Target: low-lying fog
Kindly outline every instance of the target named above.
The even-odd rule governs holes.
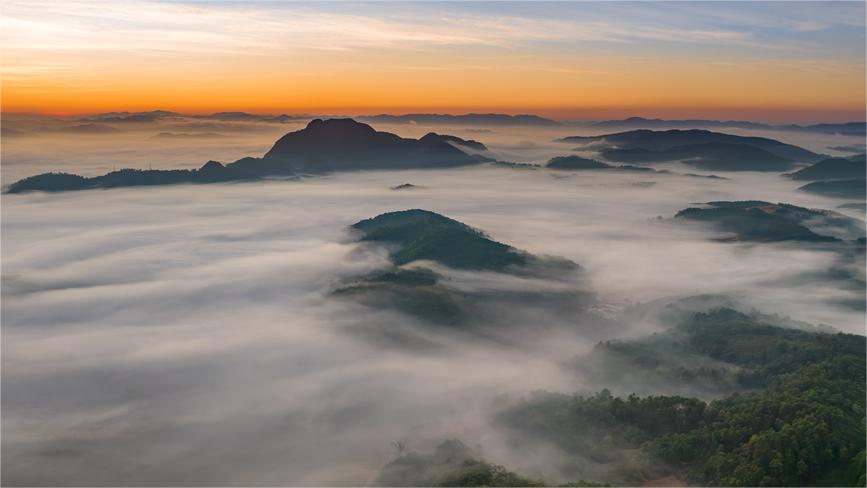
[[[329,294],[340,280],[385,265],[385,251],[359,250],[346,229],[351,223],[388,211],[415,208],[431,210],[483,229],[495,239],[539,255],[564,256],[580,264],[603,312],[612,316],[627,305],[664,298],[710,293],[732,294],[760,310],[864,334],[864,312],[837,305],[853,292],[816,277],[836,263],[837,254],[801,246],[714,242],[711,230],[669,222],[674,213],[696,201],[760,199],[829,210],[844,202],[796,191],[799,184],[775,174],[731,173],[721,180],[672,175],[596,171],[562,172],[484,166],[452,170],[348,173],[300,180],[2,196],[2,295],[3,483],[8,484],[128,485],[239,484],[362,485],[395,453],[389,443],[399,440],[419,450],[453,436],[481,446],[487,458],[516,470],[535,461],[511,456],[489,422],[494,411],[532,390],[574,391],[589,386],[563,365],[592,346],[577,324],[573,335],[540,338],[532,321],[510,316],[525,336],[523,348],[453,337],[444,330],[426,330],[444,348],[403,348],[373,340],[356,332],[376,323],[409,324],[413,319],[388,310],[374,310]],[[288,126],[279,124],[277,131],[212,142],[150,142],[98,144],[81,139],[62,148],[21,139],[3,148],[3,183],[50,169],[92,174],[153,159],[153,167],[198,166],[209,158],[229,161],[246,154],[260,155]],[[517,136],[518,128],[490,128],[510,134],[436,128],[489,144],[504,160],[540,162],[571,149],[550,140],[580,131],[562,128]],[[611,338],[652,332],[658,324],[630,324]],[[404,126],[403,134],[421,136],[428,128]],[[824,135],[823,147],[852,141]],[[790,138],[786,141],[831,154],[830,150]],[[419,187],[397,191],[388,189],[406,181]],[[862,219],[859,211],[841,210]]]

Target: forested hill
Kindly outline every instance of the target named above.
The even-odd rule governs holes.
[[[555,394],[540,395],[500,414],[499,423],[515,434],[514,441],[540,440],[555,445],[578,461],[574,467],[576,475],[591,472],[601,477],[596,480],[618,483],[637,483],[671,475],[691,484],[722,486],[795,486],[814,485],[865,486],[865,336],[817,333],[776,327],[729,309],[721,309],[708,313],[697,313],[671,331],[682,341],[683,349],[736,367],[744,384],[765,387],[756,392],[735,394],[706,403],[697,399],[678,396],[616,397],[606,390],[589,397]],[[642,461],[636,467],[633,450],[640,449]],[[604,473],[614,474],[608,480]]]
[[[477,459],[443,461],[437,455],[423,456],[410,452],[400,454],[383,473],[382,482],[393,485],[435,484],[451,486],[450,481],[458,478],[463,486],[488,486],[497,480],[504,484],[549,484],[553,481],[574,480],[570,486],[591,486],[598,483],[633,486],[656,482],[714,486],[865,486],[865,336],[817,332],[778,327],[730,309],[724,308],[692,315],[662,334],[634,341],[600,343],[597,349],[614,349],[623,356],[622,373],[661,366],[647,358],[659,358],[662,354],[699,357],[723,366],[743,390],[708,402],[684,395],[616,396],[606,389],[588,396],[540,392],[498,413],[495,422],[513,447],[546,445],[558,452],[560,480],[538,478],[538,472],[522,473]],[[694,368],[670,369],[672,382],[680,381],[677,376],[700,377],[707,363],[696,363]],[[426,476],[412,476],[413,470]]]

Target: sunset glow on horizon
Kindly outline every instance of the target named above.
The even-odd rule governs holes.
[[[864,2],[812,3],[548,3],[442,3],[180,3],[6,2],[2,14],[2,111],[50,114],[75,114],[111,111],[170,110],[188,113],[239,111],[269,113],[356,114],[424,112],[460,113],[473,112],[533,113],[560,119],[584,119],[629,116],[731,118],[774,121],[837,121],[865,119]]]

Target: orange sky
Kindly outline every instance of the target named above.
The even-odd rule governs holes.
[[[864,23],[851,25],[836,17],[815,25],[742,27],[737,19],[720,26],[720,11],[682,14],[692,31],[660,23],[651,11],[625,25],[609,20],[615,13],[602,8],[589,23],[552,16],[529,19],[496,9],[486,12],[446,5],[450,18],[430,20],[430,6],[392,4],[391,10],[405,8],[402,16],[365,13],[330,5],[320,8],[290,4],[254,5],[131,3],[67,7],[27,2],[3,7],[2,110],[6,112],[83,113],[163,109],[196,113],[233,110],[274,113],[350,114],[423,111],[450,112],[484,111],[537,113],[558,118],[598,118],[628,116],[747,118],[759,120],[864,120],[865,96]],[[733,4],[723,13],[759,15]],[[842,6],[863,14],[863,3]],[[60,13],[46,15],[52,7]]]

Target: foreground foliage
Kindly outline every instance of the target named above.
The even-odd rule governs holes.
[[[615,483],[633,483],[674,474],[693,484],[729,486],[827,485],[864,486],[865,414],[865,337],[847,334],[826,334],[774,327],[727,308],[708,313],[697,313],[671,331],[683,341],[686,350],[738,368],[739,381],[761,389],[753,392],[738,393],[710,402],[679,396],[615,397],[606,390],[589,397],[543,393],[503,413],[498,420],[519,435],[519,442],[535,439],[551,442],[570,454],[605,467]],[[626,465],[632,449],[640,449],[641,465],[637,470]]]

